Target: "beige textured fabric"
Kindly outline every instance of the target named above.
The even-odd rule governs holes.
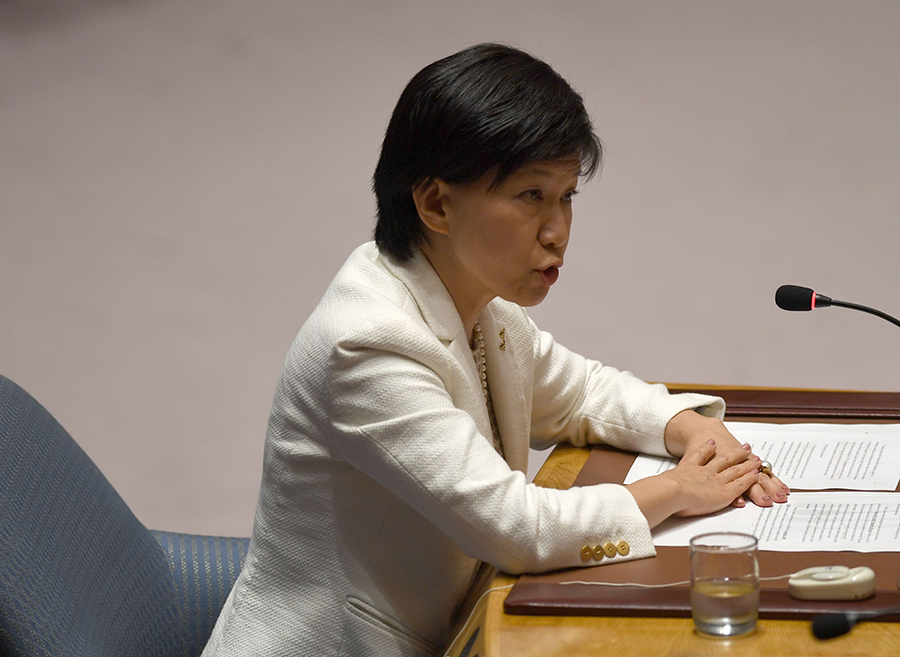
[[[621,486],[603,485],[565,491],[545,490],[525,483],[529,443],[542,448],[562,438],[578,444],[602,441],[625,448],[661,454],[664,426],[677,411],[705,405],[709,413],[722,414],[722,400],[697,395],[671,396],[664,389],[571,353],[538,330],[520,307],[495,299],[479,318],[484,334],[489,381],[506,461],[492,447],[488,414],[467,339],[452,300],[427,260],[421,256],[402,266],[383,258],[371,242],[354,251],[291,347],[275,397],[266,440],[264,470],[250,550],[242,572],[224,608],[204,656],[373,655],[380,657],[436,655],[447,640],[446,631],[481,559],[511,574],[581,566],[580,547],[626,540],[632,548],[628,556],[608,560],[643,558],[655,554],[647,524],[629,493]]]

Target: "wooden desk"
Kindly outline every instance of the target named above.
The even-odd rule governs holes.
[[[503,602],[509,592],[508,588],[487,593],[476,608],[467,627],[449,654],[453,657],[682,657],[716,656],[739,657],[800,657],[804,656],[855,657],[900,657],[900,624],[885,622],[859,624],[846,636],[826,641],[819,641],[812,636],[809,621],[760,620],[756,631],[751,635],[734,639],[709,638],[696,633],[691,619],[551,616],[515,616],[504,613]],[[553,452],[535,478],[535,484],[548,488],[565,489],[570,487],[590,454],[590,449],[560,445]],[[900,405],[894,404],[900,397],[894,393],[874,393],[869,420],[899,421]],[[729,388],[742,399],[750,399],[747,409],[755,405],[763,389]],[[499,573],[490,583],[489,588],[510,587],[516,581],[515,577]],[[813,418],[847,420],[847,415],[838,415],[823,409],[822,414],[813,414]],[[729,415],[729,419],[763,418],[763,414],[752,410],[736,415]],[[700,390],[699,386],[679,386],[669,388]]]

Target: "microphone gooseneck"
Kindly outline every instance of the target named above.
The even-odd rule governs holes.
[[[775,301],[779,308],[790,311],[808,311],[818,308],[833,306],[848,308],[871,314],[886,320],[900,327],[900,320],[893,317],[881,311],[862,305],[841,301],[816,293],[810,288],[792,285],[783,285],[776,290]]]

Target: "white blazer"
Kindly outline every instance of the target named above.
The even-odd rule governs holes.
[[[663,435],[667,420],[684,409],[699,407],[721,418],[723,401],[700,395],[669,395],[666,389],[573,354],[539,331],[520,306],[497,299],[489,304],[479,319],[484,334],[488,379],[506,460],[492,446],[489,417],[468,340],[450,295],[423,254],[399,265],[369,243],[355,250],[290,348],[275,396],[266,438],[263,476],[249,552],[242,571],[222,611],[204,655],[220,657],[264,655],[414,657],[437,655],[449,639],[448,628],[481,560],[509,573],[535,572],[654,556],[648,524],[624,486],[600,485],[562,491],[539,488],[525,481],[529,446],[544,448],[562,439],[578,445],[601,442],[636,451],[665,455]],[[612,558],[589,548],[609,544],[620,546]]]

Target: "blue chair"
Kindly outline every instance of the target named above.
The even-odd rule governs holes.
[[[12,657],[52,656],[57,657],[193,657],[200,654],[244,561],[249,539],[152,532],[142,525],[91,460],[60,425],[34,398],[10,380],[0,376],[0,655]]]

